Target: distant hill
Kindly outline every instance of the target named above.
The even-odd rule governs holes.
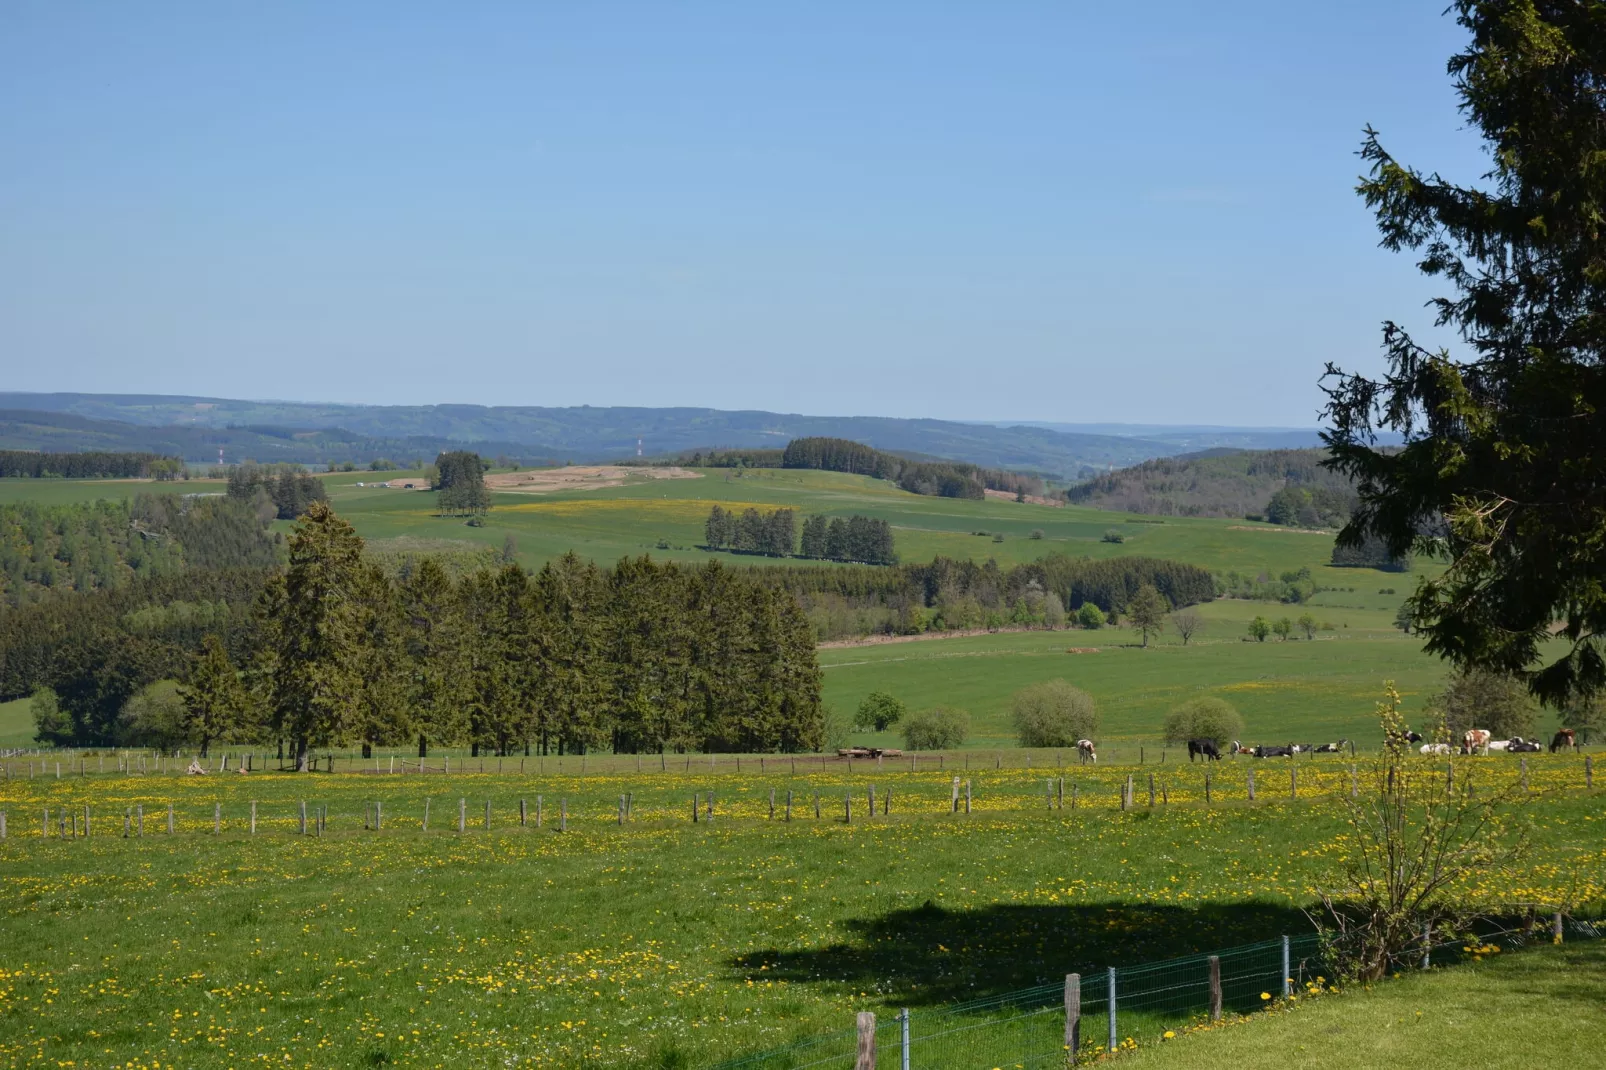
[[[1179,452],[1175,444],[1132,436],[1074,433],[1024,425],[1005,427],[940,420],[818,416],[697,408],[549,407],[456,405],[376,406],[240,400],[183,396],[0,392],[0,404],[16,424],[19,411],[33,414],[34,428],[4,435],[0,443],[22,448],[31,434],[36,448],[67,449],[62,440],[85,443],[84,448],[149,448],[199,461],[215,457],[218,433],[272,429],[297,436],[291,446],[273,447],[288,440],[268,433],[261,440],[236,438],[236,444],[258,460],[308,460],[335,456],[345,443],[383,443],[386,450],[405,453],[402,443],[416,443],[413,452],[434,454],[433,442],[469,446],[484,454],[586,460],[615,460],[635,455],[638,437],[648,453],[659,456],[706,448],[782,447],[796,437],[848,438],[885,451],[964,461],[983,467],[1040,472],[1071,480],[1085,467],[1103,469]],[[161,430],[159,435],[132,445],[130,432],[121,432],[124,445],[107,445],[112,429],[60,422],[61,415]],[[318,441],[318,431],[336,436],[336,442]]]
[[[352,460],[363,464],[382,457],[401,462],[433,459],[439,452],[461,448],[461,442],[430,436],[389,437],[358,434],[342,428],[302,429],[258,425],[250,427],[213,427],[202,425],[146,425],[38,410],[0,409],[0,450],[143,452],[174,456],[196,462],[215,462],[220,448],[230,464],[247,458],[264,463],[288,462],[322,464]],[[475,444],[486,456],[502,455],[529,462],[548,458],[518,444],[492,441]]]
[[[1354,492],[1349,480],[1319,466],[1326,451],[1319,449],[1244,451],[1212,449],[1198,453],[1150,460],[1078,483],[1065,492],[1072,503],[1143,514],[1215,517],[1260,516],[1272,509],[1274,522],[1314,527],[1340,525],[1353,508]]]

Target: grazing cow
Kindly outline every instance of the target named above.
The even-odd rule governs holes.
[[[1294,749],[1292,745],[1285,746],[1258,746],[1254,748],[1253,755],[1257,758],[1286,757],[1293,757]]]
[[[1335,743],[1329,743],[1320,745],[1315,748],[1315,753],[1341,753],[1349,744],[1348,739],[1342,739]]]
[[[1075,742],[1081,764],[1096,764],[1096,751],[1094,742],[1087,739],[1080,739]]]
[[[1549,747],[1550,752],[1555,753],[1561,749],[1576,750],[1577,746],[1575,731],[1569,728],[1563,728],[1554,735]]]
[[[1208,761],[1213,760],[1220,761],[1219,749],[1213,739],[1190,739],[1187,743],[1190,763],[1194,762],[1195,756],[1199,756]]]
[[[1491,739],[1491,734],[1489,730],[1479,729],[1469,729],[1463,736],[1461,752],[1468,755],[1481,751],[1487,755]]]
[[[1452,749],[1448,743],[1425,743],[1419,749],[1421,754],[1426,755],[1449,755]]]
[[[1509,742],[1508,753],[1537,753],[1544,749],[1538,741],[1528,741],[1518,737]]]

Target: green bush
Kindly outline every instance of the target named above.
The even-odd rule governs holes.
[[[900,700],[888,693],[879,691],[871,693],[862,701],[857,709],[854,721],[855,727],[880,732],[885,730],[902,719],[906,712],[906,707]]]
[[[1095,630],[1101,628],[1106,620],[1105,615],[1098,605],[1091,602],[1085,602],[1077,611],[1076,617],[1078,625],[1085,629]]]
[[[1180,743],[1195,739],[1208,739],[1220,745],[1234,739],[1241,739],[1244,733],[1244,720],[1232,705],[1221,699],[1213,697],[1201,697],[1185,703],[1173,709],[1166,717],[1164,724],[1164,737],[1167,742]]]
[[[913,750],[938,750],[955,748],[963,744],[968,734],[970,718],[966,711],[947,707],[936,707],[929,710],[918,712],[908,716],[903,720],[902,731],[906,748]]]
[[[1081,738],[1096,739],[1098,731],[1098,715],[1093,698],[1086,692],[1069,684],[1066,680],[1056,678],[1021,689],[1013,697],[1013,717],[1020,745],[1024,747],[1071,747]]]

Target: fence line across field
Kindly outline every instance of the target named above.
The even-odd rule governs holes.
[[[1068,816],[1080,810],[1155,810],[1178,806],[1253,805],[1359,795],[1361,779],[1354,763],[1286,765],[1286,779],[1263,776],[1257,791],[1254,767],[1242,770],[1242,779],[1221,767],[1147,774],[1141,787],[1134,773],[1111,769],[1042,778],[992,772],[970,777],[882,772],[882,777],[843,779],[718,782],[721,817],[786,823],[811,819],[809,806],[797,807],[796,798],[813,799],[812,820],[854,824],[920,816],[1018,813],[1036,810]],[[518,825],[528,825],[529,797],[535,796],[536,828],[542,828],[542,797],[548,793],[560,798],[559,829],[567,830],[570,800],[577,802],[576,818],[609,820],[621,826],[640,820],[666,822],[686,819],[684,786],[657,784],[646,775],[623,784],[600,805],[590,782],[562,776],[563,784],[533,784],[530,794],[465,793],[460,801],[459,832],[468,831],[467,798],[485,809],[478,828],[491,831],[498,809],[518,806]],[[1526,757],[1514,765],[1486,759],[1413,759],[1399,767],[1425,777],[1441,777],[1447,791],[1458,784],[1491,782],[1532,795],[1593,789],[1592,759],[1554,759],[1530,769]],[[207,792],[213,834],[247,825],[256,834],[259,799],[242,797],[258,781],[210,781],[187,778],[185,792]],[[364,798],[363,829],[382,830],[394,814],[401,828],[428,829],[429,793],[400,798],[390,791]],[[45,799],[35,805],[58,812],[55,835],[60,836],[65,823],[87,835],[92,829],[88,803]],[[268,806],[259,819],[269,830],[294,827],[305,834],[306,817],[281,798]],[[715,789],[691,791],[691,822],[712,822],[715,816]],[[294,781],[317,789],[339,787],[347,802],[353,797],[343,789],[359,781],[307,779],[292,774],[270,781],[281,788]],[[114,796],[95,805],[123,806],[130,828],[143,835],[142,799],[118,803]],[[176,804],[192,811],[199,800],[166,800],[172,830]],[[323,803],[316,832],[327,833],[328,803]],[[38,827],[42,836],[53,835],[48,815]],[[821,802],[839,794],[841,806],[833,810]],[[6,819],[0,817],[0,839],[9,835]],[[227,784],[226,794],[206,791]],[[421,787],[429,781],[408,780]]]
[[[656,772],[795,773],[840,767],[848,770],[970,772],[1016,770],[1064,773],[1082,766],[1075,748],[1045,749],[1014,748],[990,751],[912,752],[866,757],[847,757],[827,753],[693,754],[470,755],[445,750],[426,758],[393,752],[365,756],[351,751],[321,750],[308,756],[308,771],[373,775],[464,774],[598,776]],[[202,757],[192,752],[41,750],[0,755],[0,774],[6,778],[105,775],[188,775],[193,767],[208,773],[294,771],[294,758],[253,750],[228,750]],[[1138,744],[1112,744],[1102,747],[1098,765],[1153,767],[1156,771],[1188,766],[1186,749]],[[1350,749],[1349,753],[1318,755],[1311,751],[1295,757],[1266,759],[1230,756],[1225,764],[1286,762],[1296,766],[1329,765],[1379,753]],[[1584,756],[1592,778],[1592,754]],[[1486,757],[1494,762],[1508,760],[1499,755]]]

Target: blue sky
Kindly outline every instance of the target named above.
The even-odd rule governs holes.
[[[1459,116],[1443,64],[1463,39],[1438,0],[1106,4],[1069,2],[511,3],[107,3],[13,0],[0,11],[0,379],[4,389],[183,393],[382,403],[702,405],[831,414],[1280,425],[1314,424],[1323,361],[1376,369],[1381,319],[1427,328],[1429,287],[1407,259],[1382,251],[1354,188],[1362,126],[1375,124],[1398,157],[1457,179],[1475,178],[1487,162]]]

